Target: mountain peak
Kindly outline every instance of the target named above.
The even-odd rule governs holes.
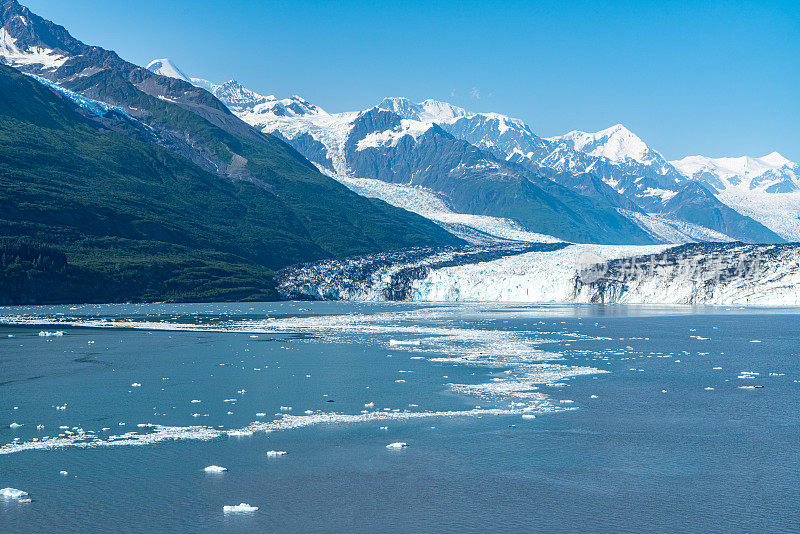
[[[168,58],[162,58],[160,59],[155,59],[148,64],[146,68],[152,72],[160,75],[178,79],[191,83],[191,81],[187,75]]]
[[[572,131],[562,136],[550,138],[551,141],[562,142],[571,145],[573,149],[597,157],[602,157],[612,162],[617,163],[630,159],[643,163],[650,161],[654,152],[635,134],[620,123],[594,133],[589,133],[577,130]]]
[[[390,111],[398,115],[402,118],[406,119],[430,122],[436,122],[451,121],[455,119],[469,115],[466,110],[445,102],[432,99],[427,99],[419,103],[416,103],[405,97],[385,97],[376,107],[383,110]]]
[[[631,137],[639,139],[637,136],[621,123],[619,123],[607,128],[599,131],[594,134],[600,136],[600,135],[609,137],[615,135],[623,136],[627,137]]]
[[[776,167],[784,166],[785,165],[793,163],[784,157],[776,151],[774,151],[758,159],[767,164]]]

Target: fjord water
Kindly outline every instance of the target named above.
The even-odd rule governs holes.
[[[167,532],[321,531],[678,532],[797,532],[800,527],[800,415],[796,407],[800,386],[800,323],[797,310],[765,310],[576,306],[356,304],[348,303],[269,303],[261,304],[0,307],[0,485],[29,491],[32,503],[0,498],[0,523],[4,532],[92,531]],[[245,502],[260,509],[253,513],[224,514],[222,507]],[[203,472],[211,464],[228,468],[222,473]],[[392,441],[409,444],[398,451],[385,448]],[[268,457],[269,450],[287,451],[285,456]],[[38,335],[61,330],[64,336]]]

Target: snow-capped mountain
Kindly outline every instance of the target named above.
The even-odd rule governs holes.
[[[710,158],[702,156],[691,156],[670,162],[688,178],[702,182],[716,192],[716,197],[735,210],[756,220],[768,227],[789,241],[800,241],[800,165],[785,158],[775,151],[760,158],[744,157]]]
[[[498,113],[474,113],[445,102],[429,99],[417,104],[402,97],[385,98],[376,108],[393,112],[405,119],[418,121],[435,123],[456,138],[464,140],[502,159],[511,159],[509,155],[516,154],[538,153],[547,146],[546,142],[534,134],[524,122]]]
[[[222,101],[233,111],[237,113],[264,114],[274,117],[293,117],[321,112],[318,108],[296,95],[285,99],[278,99],[273,95],[264,96],[248,89],[234,79],[220,85],[215,84],[207,80],[199,78],[191,78],[191,83],[210,92]]]
[[[195,78],[194,83],[211,91],[242,119],[265,132],[281,137],[321,169],[361,193],[369,192],[398,206],[419,212],[420,206],[432,205],[424,197],[438,197],[441,207],[433,214],[425,208],[424,214],[450,228],[467,220],[462,218],[456,223],[453,216],[467,215],[472,231],[484,232],[489,227],[504,235],[519,235],[532,232],[573,240],[647,243],[653,240],[651,234],[619,214],[612,205],[600,205],[527,171],[448,133],[445,128],[454,128],[476,117],[460,108],[431,100],[416,105],[404,99],[387,99],[378,106],[362,112],[329,113],[297,96],[282,100],[252,92],[233,81],[221,86]],[[525,126],[504,117],[485,116],[477,118],[507,131],[512,129],[506,125]],[[396,195],[398,188],[405,194]]]
[[[154,60],[148,64],[146,68],[152,72],[165,76],[182,80],[191,83],[189,77],[184,73],[175,65],[174,65],[170,59],[166,58]]]
[[[698,155],[686,157],[682,159],[670,162],[681,173],[688,178],[706,183],[719,191],[742,187],[753,190],[759,190],[770,193],[788,193],[800,190],[800,165],[785,158],[776,151],[759,158],[755,158],[747,156],[736,157],[710,158]]]
[[[661,196],[648,191],[649,185],[654,185],[667,191],[672,190],[683,181],[683,176],[674,169],[661,154],[651,148],[632,132],[622,125],[618,124],[609,128],[593,133],[573,131],[561,136],[548,138],[551,150],[550,158],[545,158],[546,166],[556,168],[563,163],[553,161],[552,155],[560,153],[564,154],[579,153],[589,156],[588,160],[564,158],[571,164],[570,172],[590,172],[599,173],[608,184],[621,193],[630,197]]]
[[[493,174],[493,181],[509,183],[523,174],[529,183],[555,182],[606,208],[613,208],[655,240],[691,241],[700,239],[781,242],[781,237],[752,219],[740,210],[726,210],[713,194],[705,195],[692,185],[699,177],[686,175],[622,124],[593,133],[574,130],[562,136],[541,139],[523,121],[497,113],[475,113],[448,103],[429,99],[418,103],[402,97],[386,98],[373,108],[361,112],[330,113],[298,96],[284,99],[261,95],[233,81],[220,85],[194,77],[192,83],[213,93],[245,122],[285,140],[325,172],[363,193],[367,191],[407,209],[426,202],[425,195],[438,195],[448,210],[464,214],[510,218],[511,205],[487,207],[486,198],[464,195],[466,180],[475,185]],[[528,231],[544,233],[543,228],[530,226],[532,219],[525,223],[518,214],[512,217]],[[479,158],[463,145],[457,148],[448,138],[463,141],[483,152]],[[394,184],[392,189],[406,188],[404,194],[392,197],[380,183]],[[687,202],[687,209],[679,209],[670,200],[677,196]],[[724,213],[725,217],[709,218],[707,213]],[[457,183],[460,191],[447,189]],[[400,204],[413,197],[411,204]]]
[[[464,109],[447,103],[429,99],[419,103],[415,103],[404,97],[387,97],[382,102],[377,105],[378,108],[395,113],[403,118],[412,120],[444,123],[457,120],[462,117],[474,115],[468,112]]]

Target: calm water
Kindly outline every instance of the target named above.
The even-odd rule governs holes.
[[[0,308],[0,485],[29,491],[31,503],[0,498],[0,529],[4,532],[243,532],[248,531],[325,532],[522,532],[800,532],[800,323],[797,310],[665,309],[635,307],[301,303],[109,306]],[[245,502],[260,509],[250,513],[223,514],[223,506]],[[203,472],[211,464],[228,468],[223,474]],[[392,441],[409,444],[399,451],[385,448]],[[284,456],[268,458],[269,450],[286,451]],[[60,329],[64,336],[39,336]]]

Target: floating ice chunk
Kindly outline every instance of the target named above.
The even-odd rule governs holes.
[[[374,407],[374,402],[364,403],[364,407],[369,408]]]
[[[24,499],[28,497],[28,493],[22,490],[17,489],[9,487],[5,487],[7,488],[0,489],[0,497],[8,499],[13,499],[20,500]]]
[[[413,356],[409,359],[416,360],[420,360],[425,359],[424,357],[420,356]]]
[[[314,413],[313,410],[306,410],[305,409],[304,414],[308,415],[312,415]]]
[[[716,366],[711,369],[715,370],[720,370],[724,369],[720,366]]]
[[[41,430],[45,428],[46,427],[42,424],[38,424],[36,427],[37,430]]]
[[[244,513],[255,512],[260,508],[253,506],[243,502],[238,505],[227,505],[223,506],[224,513]]]
[[[744,385],[737,388],[742,389],[760,389],[764,387],[763,385]]]
[[[227,471],[227,468],[221,466],[215,465],[211,465],[204,468],[205,473],[206,472],[213,473],[221,473]]]
[[[255,414],[257,418],[258,417],[266,417],[266,413],[264,412],[259,412]]]
[[[48,331],[40,331],[37,336],[44,337],[60,337],[64,335],[64,331],[56,331],[52,332]]]
[[[267,452],[267,457],[270,458],[274,458],[282,456],[288,454],[286,453],[288,452],[284,451],[271,450]]]
[[[394,381],[396,382],[394,383],[404,383],[407,381],[403,379],[399,379]]]
[[[390,339],[390,343],[389,341],[390,346],[419,346],[421,341],[417,340],[400,340]]]
[[[135,382],[131,384],[131,387],[141,387],[141,383]]]
[[[68,475],[68,471],[64,470],[62,470],[58,473],[63,476],[67,476]]]
[[[244,388],[237,391],[238,394],[242,394],[242,395],[246,393],[246,391]]]
[[[253,435],[254,431],[252,430],[248,430],[245,429],[241,430],[232,430],[228,431],[228,435],[231,436],[239,437],[244,436],[249,436]]]
[[[386,445],[387,450],[388,449],[400,449],[404,448],[408,446],[407,443],[403,442],[396,442]]]
[[[14,422],[12,422],[9,426],[10,428],[15,429],[20,427],[24,425]]]
[[[225,399],[222,401],[226,403],[237,402],[237,399],[233,398],[231,399]]]
[[[528,419],[528,420],[537,418],[536,417],[536,415],[532,414],[522,414],[522,419]]]
[[[760,343],[763,341],[759,340],[750,340],[750,343]]]
[[[705,387],[704,390],[709,391],[715,390],[713,389],[715,388],[708,386],[710,387]]]
[[[200,403],[203,401],[196,399],[194,399],[189,402],[193,403]]]
[[[590,396],[591,399],[595,399],[599,398],[598,395],[597,395],[594,394]]]
[[[667,391],[666,389],[662,389],[661,391],[662,393],[666,393]]]
[[[284,412],[293,410],[291,406],[280,406],[280,411],[284,411]]]

